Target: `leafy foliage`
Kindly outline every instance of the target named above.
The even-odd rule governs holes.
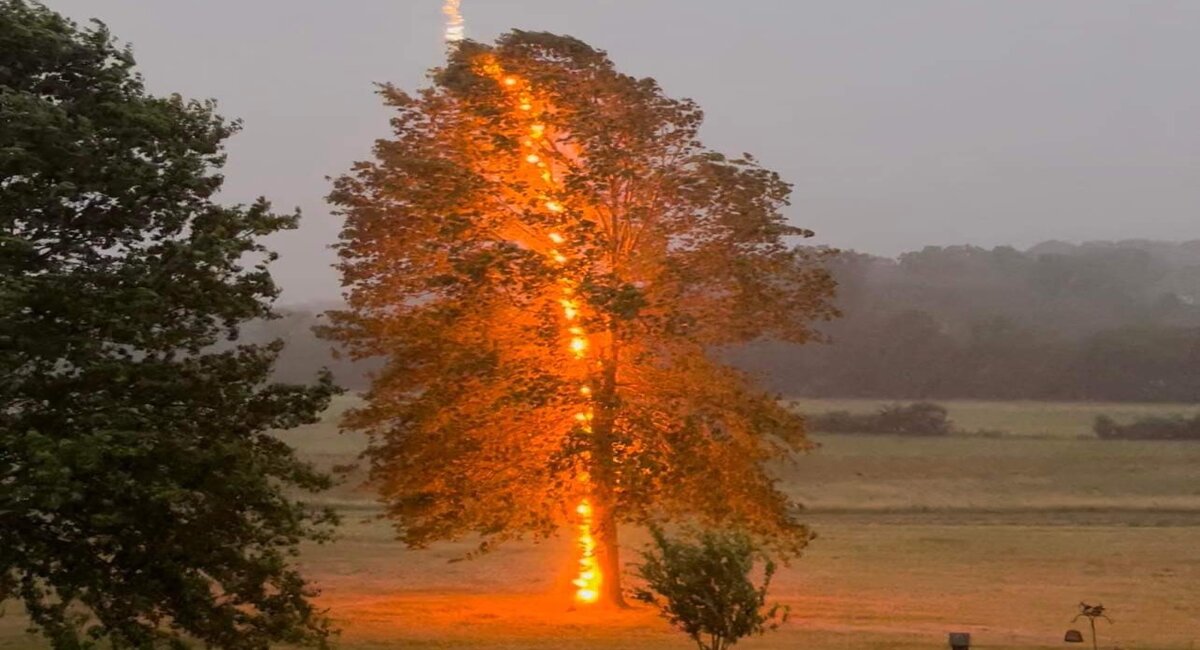
[[[267,378],[281,345],[237,345],[217,354],[208,350],[221,338],[236,339],[240,322],[271,316],[270,301],[278,294],[265,265],[274,257],[257,242],[262,236],[295,226],[297,216],[272,214],[265,200],[248,207],[222,207],[211,200],[221,186],[222,142],[237,130],[202,103],[146,95],[129,50],[117,47],[102,23],[83,30],[37,3],[0,0],[0,598],[16,597],[55,648],[91,648],[104,640],[114,648],[183,647],[188,637],[220,648],[265,648],[273,640],[324,645],[329,627],[307,598],[313,593],[289,560],[300,539],[324,539],[333,515],[310,510],[284,493],[284,488],[321,490],[329,479],[293,456],[293,451],[267,431],[314,421],[334,390],[327,377],[312,387],[267,384]]]
[[[786,621],[788,609],[778,604],[768,606],[766,602],[767,590],[775,570],[775,564],[763,555],[750,538],[744,534],[704,531],[693,541],[668,538],[661,529],[651,528],[653,545],[643,553],[643,561],[638,571],[646,586],[634,590],[635,599],[656,606],[666,620],[689,636],[701,650],[724,650],[744,637],[763,633]],[[751,577],[759,560],[763,562],[761,585],[755,585]]]
[[[786,239],[812,234],[787,224],[779,212],[791,188],[749,157],[731,159],[707,150],[696,140],[702,112],[690,101],[666,98],[654,81],[621,75],[603,53],[569,37],[514,31],[490,46],[466,41],[432,77],[433,86],[412,97],[389,85],[381,93],[395,110],[393,139],[378,142],[374,158],[338,180],[330,199],[346,219],[339,250],[350,309],[333,314],[329,333],[360,358],[382,356],[387,364],[374,378],[365,407],[351,414],[346,425],[373,433],[372,473],[403,540],[414,546],[480,532],[484,547],[522,535],[549,536],[567,520],[580,497],[590,498],[604,529],[599,541],[615,571],[615,522],[643,522],[685,514],[722,522],[738,522],[795,553],[809,537],[763,467],[768,460],[806,447],[801,420],[714,357],[720,348],[764,336],[803,343],[812,337],[807,321],[831,316],[832,281],[819,263],[824,255],[791,248]],[[554,108],[539,115],[547,136],[540,155],[561,171],[560,212],[548,212],[520,168],[522,129],[497,82],[480,70],[485,60],[534,83]],[[594,431],[587,433],[573,420],[580,398],[559,323],[563,269],[577,279],[582,325],[592,334]],[[572,259],[557,267],[545,254],[551,229],[571,242]]]

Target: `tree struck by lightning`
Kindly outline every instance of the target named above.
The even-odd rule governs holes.
[[[832,283],[816,254],[794,247],[794,239],[812,234],[788,224],[781,214],[790,186],[749,157],[731,159],[704,148],[696,137],[702,114],[692,101],[668,99],[653,81],[621,75],[604,53],[570,37],[514,31],[490,46],[465,40],[451,49],[447,66],[432,73],[432,86],[412,96],[390,86],[382,94],[395,111],[393,137],[376,145],[375,158],[338,180],[330,199],[346,221],[338,247],[349,309],[333,314],[328,334],[345,343],[355,356],[385,358],[362,407],[349,415],[345,425],[370,432],[372,476],[401,539],[414,547],[477,533],[482,552],[510,539],[575,530],[581,551],[573,594],[581,602],[621,603],[618,526],[689,518],[741,528],[787,553],[798,553],[809,536],[764,467],[770,460],[807,448],[801,420],[718,359],[721,348],[762,337],[801,342],[811,339],[810,320],[832,316]]]

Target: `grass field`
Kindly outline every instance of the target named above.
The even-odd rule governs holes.
[[[740,644],[747,649],[942,648],[948,631],[970,631],[978,648],[1059,648],[1079,600],[1103,601],[1117,623],[1101,627],[1101,647],[1194,650],[1200,645],[1200,443],[1102,441],[1085,438],[1095,414],[1133,415],[1190,411],[1182,406],[1101,405],[949,402],[952,418],[965,429],[1005,429],[1017,435],[1010,438],[905,439],[874,436],[818,436],[819,450],[778,468],[784,487],[810,507],[806,519],[820,535],[803,558],[781,572],[772,595],[791,607],[792,620],[779,631]],[[344,509],[347,524],[338,543],[304,550],[305,570],[323,589],[321,600],[343,626],[343,648],[545,648],[688,648],[689,644],[646,609],[616,614],[569,610],[564,592],[573,549],[569,538],[539,545],[515,544],[478,560],[452,563],[471,543],[444,544],[428,550],[410,551],[393,542],[387,524],[371,518],[376,511],[370,494],[351,481],[321,498]],[[364,442],[360,436],[336,434],[332,414],[324,423],[285,434],[308,457],[326,467],[351,461]],[[39,647],[22,634],[20,616],[0,617],[0,648]],[[870,410],[878,402],[797,401],[802,410]],[[643,539],[632,529],[625,536],[628,560]]]

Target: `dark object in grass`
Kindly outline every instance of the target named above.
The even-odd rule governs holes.
[[[1087,618],[1090,624],[1093,647],[1094,650],[1098,650],[1098,645],[1096,629],[1096,619],[1103,619],[1110,623],[1114,622],[1106,615],[1106,608],[1101,604],[1092,605],[1082,601],[1079,605],[1079,612],[1072,621],[1073,622],[1081,618]]]
[[[971,637],[969,633],[957,632],[949,633],[949,639],[948,639],[951,650],[969,650]]]

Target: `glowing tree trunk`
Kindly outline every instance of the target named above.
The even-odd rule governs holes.
[[[592,500],[595,505],[595,534],[597,545],[597,559],[602,578],[600,600],[606,604],[624,607],[625,603],[622,595],[618,520],[616,516],[617,502],[612,454],[613,444],[614,415],[617,403],[617,392],[618,346],[614,337],[609,336],[611,341],[600,381],[600,386],[595,396],[596,417],[592,428],[593,448],[591,456],[593,481]]]
[[[601,504],[597,509],[598,516],[596,517],[594,527],[597,544],[597,564],[601,574],[600,591],[597,602],[625,608],[621,584],[621,571],[617,522],[614,509],[608,504]]]
[[[580,303],[575,290],[579,280],[565,271],[559,279],[562,287],[560,302],[567,344],[565,353],[572,357],[583,379],[579,389],[582,404],[574,416],[577,427],[592,438],[589,470],[577,478],[587,494],[575,507],[580,551],[575,597],[578,602],[624,605],[621,590],[617,519],[612,462],[613,413],[616,402],[616,339],[609,334],[609,361],[601,360],[602,372],[596,387],[588,377],[590,365],[597,362],[592,353],[594,346],[589,333],[580,325],[581,313],[587,306]],[[483,69],[511,95],[517,114],[526,122],[522,158],[541,193],[538,200],[548,214],[562,214],[567,208],[551,198],[559,183],[549,163],[540,155],[542,144],[547,136],[546,126],[535,115],[550,108],[537,97],[535,88],[526,80],[507,73],[493,62],[485,65]],[[564,265],[570,260],[570,242],[557,231],[544,232],[541,237],[549,246],[543,251],[553,264]]]
[[[610,336],[610,361],[604,363],[600,389],[596,391],[586,379],[582,384],[579,392],[585,404],[575,415],[576,425],[593,438],[589,471],[578,478],[590,496],[583,498],[575,508],[580,552],[577,575],[574,580],[576,600],[582,603],[603,603],[625,607],[621,587],[617,511],[612,455],[612,437],[616,396],[616,345],[614,337]],[[537,153],[546,136],[546,126],[535,117],[536,109],[547,109],[535,98],[536,90],[527,80],[507,73],[493,61],[484,65],[484,71],[513,96],[517,115],[528,119],[527,133],[523,138],[523,158],[547,194],[556,189],[556,179],[549,165]],[[591,343],[587,332],[577,324],[583,306],[576,300],[574,289],[578,279],[565,275],[559,279],[563,284],[562,305],[569,353],[586,368]],[[459,0],[446,0],[442,9],[447,19],[445,41],[452,46],[463,40],[465,33]],[[562,248],[570,244],[559,233],[542,233],[552,246],[545,253],[555,264],[563,264],[569,259]],[[566,208],[547,196],[541,196],[544,207],[549,213],[562,213]]]

